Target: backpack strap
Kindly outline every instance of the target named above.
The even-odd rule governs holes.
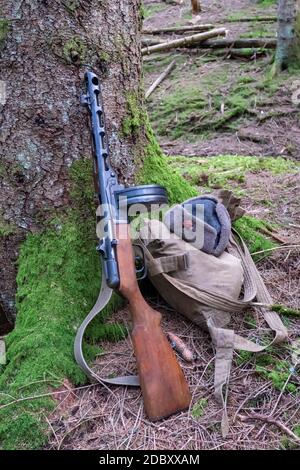
[[[149,258],[148,268],[150,276],[155,276],[159,274],[166,273],[179,270],[186,270],[189,266],[189,251],[180,255],[170,256],[166,256],[155,259],[151,256],[152,259]],[[144,244],[143,247],[144,250]]]
[[[214,379],[215,397],[223,405],[223,414],[221,428],[223,437],[227,436],[229,430],[229,426],[227,412],[227,403],[228,387],[234,349],[252,352],[262,352],[274,344],[286,341],[288,337],[288,332],[277,313],[265,308],[258,307],[253,304],[259,311],[268,325],[275,334],[274,338],[267,346],[262,346],[253,342],[234,333],[234,331],[215,327],[209,319],[208,326],[216,351],[215,362],[215,374]],[[235,231],[235,235],[231,240],[232,247],[236,250],[241,260],[243,265],[246,283],[255,284],[257,289],[257,293],[256,298],[258,302],[271,306],[273,302],[271,297],[243,239]]]

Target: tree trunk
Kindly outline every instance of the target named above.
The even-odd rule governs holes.
[[[278,9],[278,44],[276,54],[275,67],[276,71],[286,70],[290,64],[300,57],[300,0],[279,0]]]
[[[84,71],[87,63],[101,77],[112,162],[123,182],[132,180],[137,164],[137,150],[145,140],[145,133],[135,132],[134,123],[127,131],[123,131],[124,121],[134,106],[142,101],[142,91],[140,87],[141,68],[140,45],[140,0],[115,2],[94,0],[71,1],[67,0],[47,1],[30,0],[18,1],[2,0],[0,30],[1,52],[0,114],[1,118],[0,140],[2,161],[0,168],[0,246],[1,260],[0,287],[0,312],[12,320],[15,315],[15,293],[16,263],[19,243],[30,233],[39,231],[54,214],[70,205],[70,168],[74,162],[90,155],[90,135],[87,112],[80,105],[80,93],[82,88]]]
[[[201,6],[200,0],[191,0],[192,9],[192,13],[196,15],[197,15],[202,11]]]
[[[101,78],[112,164],[122,182],[156,183],[167,186],[170,202],[178,202],[195,195],[195,189],[170,170],[152,133],[143,106],[144,91],[141,85],[140,18],[140,0],[50,0],[1,0],[0,42],[1,66],[0,97],[1,127],[0,138],[2,162],[0,169],[0,248],[1,252],[0,295],[1,334],[6,333],[5,317],[14,320],[17,270],[17,315],[15,328],[6,338],[8,363],[0,374],[0,448],[10,449],[39,448],[46,442],[48,429],[46,416],[58,403],[44,398],[24,402],[20,408],[17,402],[6,407],[1,405],[12,397],[22,399],[25,387],[30,387],[30,393],[41,396],[66,378],[74,384],[82,384],[87,379],[74,361],[73,347],[76,331],[96,300],[101,282],[95,235],[95,202],[92,178],[89,119],[87,110],[80,106],[80,94],[87,63]],[[105,318],[120,306],[119,296],[113,296],[103,315],[98,317],[88,334],[94,339],[119,339],[124,337],[124,327],[115,323],[105,323]],[[95,356],[94,346],[86,343],[90,358]]]

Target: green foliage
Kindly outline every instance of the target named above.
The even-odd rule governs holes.
[[[256,2],[258,6],[264,7],[273,6],[275,4],[277,4],[277,0],[257,0],[257,2]]]
[[[233,225],[237,232],[241,235],[245,242],[251,254],[258,251],[262,251],[267,250],[276,246],[276,244],[269,240],[263,235],[259,231],[266,228],[266,224],[264,221],[248,216],[243,216],[243,217],[235,221]],[[254,256],[254,260],[256,260],[258,256]]]
[[[151,123],[156,134],[173,139],[183,138],[193,141],[206,138],[217,130],[225,129],[234,130],[241,127],[244,121],[252,117],[260,120],[259,108],[270,102],[271,98],[283,87],[288,87],[297,77],[297,71],[290,70],[290,73],[284,76],[273,77],[269,70],[259,77],[251,65],[240,65],[239,74],[233,74],[230,64],[226,63],[215,67],[213,72],[199,74],[199,68],[205,59],[197,58],[191,70],[192,74],[188,84],[179,76],[171,78],[172,86],[165,90],[161,87],[156,96],[150,97],[148,101],[148,108]],[[145,66],[151,69],[152,63]],[[251,48],[248,53],[253,54]]]
[[[244,318],[245,326],[250,329],[256,328],[257,326],[256,320],[255,319],[252,314],[248,314],[250,313],[246,314]]]
[[[154,73],[158,75],[161,72],[170,64],[172,60],[176,60],[176,63],[177,67],[185,62],[186,59],[185,59],[184,55],[180,54],[159,54],[155,55],[150,55],[148,60],[143,62],[143,72],[147,74],[148,73]]]
[[[0,216],[0,237],[5,237],[16,233],[18,229],[16,226],[6,221]]]
[[[299,165],[292,161],[279,157],[252,157],[224,155],[204,159],[199,157],[186,157],[180,156],[169,158],[168,162],[170,166],[174,171],[178,172],[188,180],[193,187],[199,186],[204,190],[211,191],[212,188],[224,188],[233,189],[236,193],[242,190],[235,185],[245,182],[247,172],[255,172],[268,171],[274,174],[281,174],[299,171]],[[234,223],[234,227],[244,239],[248,246],[251,252],[266,250],[276,246],[273,242],[267,239],[260,231],[264,232],[270,226],[266,222],[245,215]],[[188,199],[182,197],[180,200]]]
[[[9,22],[8,20],[4,18],[0,18],[0,48],[4,43],[6,39],[9,29]]]
[[[180,82],[172,88],[173,92],[164,94],[160,100],[153,101],[149,100],[149,107],[150,117],[154,130],[160,135],[167,135],[174,140],[188,134],[189,138],[199,136],[203,136],[205,132],[216,130],[228,125],[233,121],[246,114],[255,106],[256,94],[254,86],[243,86],[239,81],[233,82],[229,78],[229,72],[228,67],[224,66],[223,67],[205,75],[199,77],[196,82],[184,87]]]
[[[273,387],[277,390],[281,391],[283,388],[290,374],[290,365],[287,361],[278,359],[270,354],[264,354],[257,356],[255,370],[266,379],[271,381]],[[292,383],[288,383],[285,390],[290,393],[296,393],[298,389],[296,385]]]
[[[199,185],[208,188],[223,187],[221,188],[232,188],[232,182],[244,183],[247,172],[252,172],[256,173],[262,171],[269,171],[273,174],[282,174],[284,173],[298,171],[299,165],[289,160],[279,157],[252,157],[229,155],[222,155],[205,159],[199,157],[186,157],[180,156],[169,158],[170,167],[179,169],[177,170],[194,185]]]
[[[248,351],[239,351],[236,357],[235,361],[237,365],[238,366],[242,365],[252,360],[253,358],[253,353],[252,353]]]
[[[193,406],[191,414],[192,414],[193,418],[197,419],[203,416],[208,405],[208,401],[206,398],[202,398]]]
[[[75,64],[83,63],[85,62],[87,54],[87,47],[84,43],[81,38],[75,36],[71,38],[64,44],[63,49],[63,56],[65,60],[68,64],[70,64],[77,63]]]
[[[284,436],[281,440],[280,444],[282,449],[285,450],[299,450],[299,444],[293,441],[286,436]]]
[[[163,11],[168,8],[168,5],[167,5],[163,3],[155,3],[157,4],[146,5],[148,6],[143,6],[142,10],[143,18],[146,19],[151,17],[157,13]]]
[[[300,310],[298,309],[294,309],[286,307],[282,305],[273,305],[272,307],[272,311],[274,311],[282,315],[290,317],[300,317]]]
[[[276,34],[276,23],[272,24],[259,24],[259,27],[256,29],[251,29],[250,31],[240,34],[240,38],[255,38],[274,37]]]
[[[259,15],[255,15],[253,16],[251,12],[248,12],[244,10],[231,14],[225,21],[224,19],[225,24],[227,22],[238,22],[244,19],[251,19],[250,24],[255,24],[255,22],[261,22],[261,20],[266,18],[266,16],[265,15],[261,16]]]

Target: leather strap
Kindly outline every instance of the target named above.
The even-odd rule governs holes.
[[[114,291],[107,285],[105,277],[102,275],[101,289],[97,301],[78,329],[77,332],[74,344],[74,352],[75,358],[78,364],[85,373],[91,380],[100,382],[100,383],[113,385],[138,386],[140,385],[138,376],[121,376],[113,378],[104,378],[97,375],[88,365],[83,355],[82,346],[83,337],[87,327],[90,323],[106,306],[109,302]],[[102,259],[102,273],[104,272],[103,261]]]

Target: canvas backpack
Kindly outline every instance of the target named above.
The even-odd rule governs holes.
[[[197,244],[173,233],[170,216],[184,206],[178,205],[169,210],[165,215],[163,221],[146,219],[139,233],[139,242],[144,251],[149,279],[166,302],[177,311],[199,326],[209,331],[215,350],[215,368],[214,379],[215,397],[223,406],[222,431],[224,437],[228,434],[227,402],[228,385],[234,349],[255,352],[261,352],[269,346],[263,346],[240,336],[228,327],[232,315],[239,315],[250,307],[255,308],[262,316],[274,334],[273,344],[287,340],[288,333],[279,316],[269,308],[273,303],[270,295],[242,238],[235,231],[229,231],[226,250],[216,256],[199,249]],[[217,204],[222,204],[227,210],[233,220],[242,215],[243,212],[239,205],[239,201],[230,191],[222,190],[212,196]],[[194,199],[185,201],[184,205],[192,203]]]

